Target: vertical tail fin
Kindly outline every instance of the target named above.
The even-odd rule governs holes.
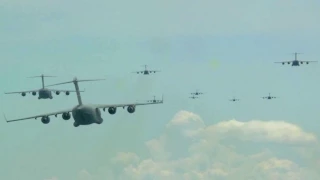
[[[147,65],[142,65],[146,68],[144,69],[147,70]]]
[[[41,77],[42,81],[42,88],[46,87],[45,86],[44,81],[44,77],[55,77],[57,76],[53,76],[43,75],[43,74],[39,76],[35,76],[29,77],[27,78],[32,78]]]
[[[49,85],[46,87],[51,86],[59,85],[63,84],[74,83],[76,92],[77,94],[78,104],[81,105],[82,105],[82,101],[80,91],[78,84],[78,82],[93,81],[97,81],[104,80],[106,79],[99,79],[83,80],[79,80],[75,77],[73,81],[71,81],[60,83],[55,84],[51,85]]]

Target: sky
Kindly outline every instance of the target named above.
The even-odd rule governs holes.
[[[23,179],[30,180],[187,180],[281,180],[285,179],[300,180],[320,179],[319,112],[320,87],[318,81],[320,70],[318,63],[293,67],[273,62],[294,60],[293,52],[300,52],[299,60],[318,61],[320,42],[320,2],[315,0],[303,1],[294,0],[272,1],[201,0],[197,1],[182,0],[160,1],[141,0],[131,1],[80,0],[76,1],[0,0],[0,76],[0,92],[40,89],[42,80],[25,78],[42,74],[58,77],[45,79],[46,85],[72,80],[75,76],[79,79],[105,78],[105,81],[80,83],[80,89],[86,90],[82,94],[83,103],[100,104],[130,103],[164,96],[164,104],[137,107],[135,113],[131,114],[120,108],[115,115],[102,112],[103,123],[74,128],[72,119],[65,121],[60,117],[52,117],[49,124],[42,124],[39,119],[10,123],[0,120],[0,145],[2,149],[0,156],[0,179],[13,180]],[[53,100],[39,100],[28,93],[25,98],[18,94],[6,95],[1,93],[0,108],[9,120],[72,108],[77,102],[75,94],[54,96]],[[161,72],[147,76],[130,73],[142,69],[146,63],[150,70],[160,70]],[[198,89],[206,93],[197,100],[189,99],[190,93]],[[269,94],[280,98],[269,101],[260,98]],[[74,90],[72,83],[54,88]],[[234,103],[229,101],[233,96],[241,100]]]

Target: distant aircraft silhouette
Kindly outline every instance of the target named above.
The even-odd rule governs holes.
[[[269,100],[277,98],[278,97],[271,96],[269,92],[269,95],[261,98],[266,99],[268,99]]]
[[[199,98],[199,97],[192,95],[194,96],[192,96],[188,98],[194,99]]]
[[[201,95],[205,93],[199,92],[199,90],[194,91],[196,92],[191,93],[191,95]]]
[[[152,96],[155,98],[152,100],[147,100],[147,102],[158,103],[158,102],[162,102],[163,101],[163,97],[162,95],[162,100],[157,100],[156,101],[155,96]]]
[[[145,69],[146,70],[140,71],[131,72],[134,73],[140,74],[139,73],[146,75],[149,75],[151,73],[161,72],[158,70],[149,70],[147,69],[147,65],[144,65]]]
[[[292,61],[288,61],[276,62],[274,63],[282,63],[284,66],[285,63],[290,64],[292,64],[292,66],[301,66],[299,65],[304,63],[309,64],[311,62],[318,62],[316,61],[303,61],[297,60],[297,54],[302,54],[300,53],[296,53],[298,52],[294,53],[295,57],[296,58]]]
[[[240,100],[235,98],[234,96],[232,99],[229,100],[235,102],[236,101],[240,101]]]
[[[45,88],[44,81],[44,77],[56,77],[54,76],[48,76],[41,74],[43,75],[30,77],[28,78],[32,78],[41,77],[42,81],[42,87],[41,89],[25,91],[13,92],[7,92],[4,94],[18,94],[16,93],[23,95],[21,96],[26,96],[26,93],[32,93],[33,96],[35,96],[38,91],[38,99],[53,99],[52,92],[55,92],[57,96],[58,94],[59,96],[60,92],[65,92],[66,95],[69,95],[71,91],[72,92],[77,92],[73,90],[63,90],[49,89]],[[82,91],[81,91],[79,92],[84,92]]]

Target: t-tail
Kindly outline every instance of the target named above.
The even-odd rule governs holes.
[[[52,86],[64,84],[73,83],[75,85],[75,89],[77,94],[78,104],[80,105],[84,104],[82,102],[80,91],[78,84],[78,82],[93,81],[97,81],[106,80],[104,79],[94,79],[82,80],[78,80],[76,77],[72,80],[74,81],[71,81],[60,83],[55,84],[51,85],[49,85],[46,87],[51,86]]]
[[[295,56],[295,59],[293,60],[297,60],[297,55],[299,54],[303,54],[301,53],[296,52],[292,54],[296,55]]]
[[[39,76],[35,76],[29,77],[27,78],[32,78],[41,77],[42,81],[42,88],[46,87],[45,86],[44,81],[44,77],[55,77],[57,76],[53,76],[43,75],[43,74]]]
[[[147,65],[143,65],[145,68],[145,72],[147,69]]]

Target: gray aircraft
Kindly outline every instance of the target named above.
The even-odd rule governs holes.
[[[192,96],[188,98],[194,99],[199,98],[199,97],[192,95],[194,96]]]
[[[65,120],[69,120],[71,118],[70,111],[72,114],[72,116],[74,120],[74,124],[73,122],[74,127],[78,127],[80,125],[89,125],[95,123],[100,125],[103,121],[101,114],[100,109],[103,109],[104,112],[106,108],[108,108],[108,112],[112,115],[116,113],[117,106],[118,107],[123,107],[123,110],[126,106],[129,113],[134,113],[135,111],[136,106],[141,105],[146,105],[163,103],[163,100],[159,102],[153,103],[139,103],[117,104],[110,104],[94,105],[88,104],[86,105],[82,103],[82,101],[79,89],[78,82],[105,80],[103,79],[81,80],[77,80],[77,78],[73,78],[75,79],[72,81],[61,83],[50,85],[48,86],[51,86],[70,83],[74,83],[77,95],[78,103],[75,107],[68,109],[56,112],[49,113],[23,118],[11,120],[7,120],[5,116],[5,118],[7,122],[11,122],[32,119],[36,119],[41,117],[41,120],[43,124],[48,124],[50,121],[49,115],[50,116],[54,115],[56,118],[58,114],[62,114],[62,118]]]
[[[269,95],[261,98],[266,99],[270,100],[273,99],[278,98],[278,97],[271,96],[269,92]]]
[[[236,101],[240,101],[240,99],[236,99],[234,96],[232,99],[229,100],[235,102]]]
[[[147,100],[147,102],[157,103],[162,101],[163,99],[163,98],[162,96],[162,100],[157,100],[156,101],[155,96],[152,96],[155,98],[152,100]]]
[[[41,77],[42,79],[42,87],[41,89],[25,91],[13,92],[7,92],[4,94],[17,94],[17,93],[22,95],[23,97],[26,96],[26,93],[32,93],[32,94],[34,97],[37,93],[38,91],[38,99],[53,99],[52,92],[55,92],[57,96],[58,94],[59,96],[60,92],[64,92],[67,96],[68,94],[69,96],[70,92],[76,92],[72,90],[63,90],[49,89],[45,88],[44,81],[44,77],[56,77],[54,76],[47,76],[42,74],[41,76],[36,76],[30,77],[28,78],[32,78]]]
[[[157,70],[149,70],[147,69],[147,65],[144,65],[145,69],[146,70],[140,71],[136,71],[131,73],[135,73],[139,74],[140,73],[145,75],[149,75],[151,73],[161,72]]]
[[[196,92],[191,93],[191,95],[201,95],[205,93],[199,92],[197,89]]]
[[[282,63],[282,65],[286,64],[286,63],[290,65],[291,63],[292,65],[293,66],[301,66],[299,65],[304,63],[308,64],[312,62],[318,62],[316,61],[303,61],[297,60],[297,54],[302,54],[300,53],[295,52],[294,55],[295,55],[295,59],[291,61],[287,61],[277,62],[274,63]]]

